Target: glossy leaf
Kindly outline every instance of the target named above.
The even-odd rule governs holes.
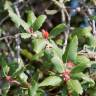
[[[88,37],[87,40],[88,45],[93,46],[91,47],[96,47],[96,37],[92,35]]]
[[[79,37],[86,36],[84,37],[89,37],[91,34],[91,29],[92,31],[91,27],[86,27],[84,28],[76,28],[73,33],[72,36],[77,35]]]
[[[28,26],[32,26],[36,19],[36,17],[33,11],[31,10],[30,10],[26,13],[28,14],[27,19],[27,23],[30,25]]]
[[[86,68],[91,67],[91,65],[90,61],[87,57],[83,56],[77,56],[77,58],[75,62],[75,64],[77,64],[72,70],[73,74],[75,72],[81,72]]]
[[[31,85],[30,88],[29,87],[28,92],[29,96],[36,96],[38,87],[38,85],[34,80],[32,83],[32,87]]]
[[[65,26],[65,24],[60,24],[55,27],[50,31],[50,34],[52,37],[56,37],[58,35],[62,33],[60,32],[64,32]]]
[[[82,94],[83,93],[83,89],[79,81],[77,80],[68,80],[67,84],[69,89],[71,89],[74,93],[74,91],[79,94]]]
[[[37,39],[33,40],[34,47],[34,51],[37,53],[39,53],[41,51],[43,50],[41,49],[44,49],[46,45],[46,42],[48,42],[44,39]]]
[[[53,52],[60,58],[62,59],[63,52],[56,44],[53,40],[50,40],[50,41],[52,48]]]
[[[75,64],[80,65],[78,64],[82,65],[85,64],[83,65],[88,65],[90,68],[90,60],[85,56],[80,55],[78,56],[77,57],[75,63]]]
[[[59,85],[62,81],[62,79],[60,77],[56,76],[50,76],[48,77],[38,85],[41,87],[42,86],[55,86]]]
[[[22,26],[27,32],[29,28],[29,25],[23,20],[12,11],[10,10],[8,11],[9,13],[9,15],[12,20],[16,25],[19,29],[20,26]]]
[[[75,73],[71,74],[72,78],[76,79],[80,79],[81,81],[81,79],[85,81],[85,82],[90,84],[94,86],[95,83],[94,80],[93,80],[87,75],[81,72],[77,73]]]
[[[21,37],[21,38],[26,39],[30,38],[32,35],[29,33],[20,33]]]
[[[41,28],[46,19],[46,16],[44,15],[40,15],[35,21],[32,26],[34,31],[36,31]]]
[[[65,68],[64,69],[64,64],[62,60],[63,59],[61,59],[57,56],[56,55],[52,57],[54,58],[51,59],[52,64],[53,62],[54,67],[57,72],[62,73],[63,72]]]
[[[28,77],[23,71],[20,75],[19,73],[19,77],[21,81],[21,82],[25,83],[23,82],[27,82]]]
[[[78,44],[78,40],[77,36],[74,36],[71,41],[67,47],[65,52],[63,56],[63,60],[65,63],[68,59],[74,61],[75,61],[77,57],[77,52]]]

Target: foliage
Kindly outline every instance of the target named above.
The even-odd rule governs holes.
[[[95,84],[96,80],[96,17],[96,13],[94,8],[95,0],[89,0],[91,1],[83,0],[68,0],[44,0],[46,1],[40,0],[41,1],[33,0],[23,0],[14,2],[5,0],[4,2],[1,0],[2,6],[0,6],[0,13],[8,17],[3,20],[1,15],[0,18],[1,20],[0,25],[0,88],[2,96],[88,96],[95,96],[96,92]],[[42,13],[41,11],[44,5],[46,6]],[[87,5],[93,6],[93,9],[87,7]],[[33,6],[37,3],[37,7]],[[55,16],[59,16],[60,20]],[[80,21],[77,20],[79,16]],[[55,8],[55,13],[54,11]]]

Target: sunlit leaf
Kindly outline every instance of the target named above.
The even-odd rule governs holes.
[[[65,63],[68,59],[74,61],[76,60],[77,54],[78,43],[78,39],[77,36],[74,36],[71,41],[67,47],[65,52],[63,56],[63,60]]]
[[[34,31],[36,31],[41,28],[46,19],[46,15],[40,15],[35,21],[32,26]]]
[[[62,79],[60,77],[56,76],[50,76],[48,77],[38,85],[41,87],[42,86],[55,86],[59,85],[62,81]]]
[[[64,64],[62,60],[63,59],[61,59],[57,56],[56,55],[52,57],[54,58],[51,59],[52,64],[53,62],[54,67],[57,72],[62,73],[63,72],[65,68],[64,69]]]
[[[79,81],[77,80],[68,80],[67,84],[70,90],[72,90],[74,93],[74,91],[79,94],[82,94],[83,93],[83,89]]]
[[[10,10],[8,10],[10,18],[11,18],[14,23],[15,23],[18,28],[21,26],[27,31],[29,30],[29,25],[23,20],[12,11]]]
[[[27,19],[27,23],[30,25],[28,26],[32,26],[36,19],[36,17],[33,11],[31,10],[30,10],[26,13],[28,14]]]
[[[65,26],[65,24],[60,24],[55,27],[50,31],[50,34],[52,37],[56,37],[58,35],[62,33],[60,32],[64,32]]]
[[[38,53],[43,49],[45,48],[46,44],[47,41],[44,39],[36,39],[34,40],[33,41],[34,46],[34,50],[37,54]]]
[[[30,88],[29,87],[28,92],[29,96],[36,96],[38,87],[38,85],[34,80],[32,83],[32,87],[31,85]]]
[[[77,28],[73,31],[72,36],[77,35],[79,37],[86,36],[84,37],[88,37],[92,34],[91,33],[92,28],[90,27],[86,27],[84,28]]]
[[[26,39],[30,38],[32,35],[29,33],[20,33],[21,37],[21,38]]]

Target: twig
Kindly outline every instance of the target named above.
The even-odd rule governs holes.
[[[92,27],[94,36],[96,36],[96,31],[95,20],[92,20]]]
[[[16,52],[17,62],[19,65],[20,61],[20,42],[21,44],[20,39],[20,35],[19,34],[14,36],[17,38],[15,39],[16,43],[16,48],[17,54]],[[19,10],[17,6],[18,5],[14,5],[15,9],[16,12],[19,17],[21,17],[20,14]]]
[[[61,10],[62,20],[63,24],[65,21],[65,14],[63,8]],[[59,0],[59,1],[62,5],[63,6],[64,6],[63,1],[64,0]]]
[[[7,16],[3,18],[0,22],[0,27],[2,25],[4,21],[5,21],[9,18],[8,14]]]
[[[24,1],[22,0],[18,0],[13,3],[14,5],[18,5],[20,3]]]
[[[70,33],[70,18],[69,20],[66,31],[64,32],[65,40],[63,47],[63,53],[65,53],[65,50],[67,46],[69,33]]]
[[[90,10],[90,6],[89,8],[85,3],[84,0],[82,0],[82,3],[88,13],[88,15],[86,14],[88,17],[92,16],[92,11]],[[96,30],[95,26],[96,28],[95,24],[95,20],[89,20],[93,23],[91,24],[92,26],[93,35],[96,36]]]
[[[1,37],[0,40],[1,41],[8,38],[16,38],[13,36],[3,36],[5,37]]]
[[[21,17],[20,14],[19,10],[17,6],[18,5],[14,5],[15,9],[16,12],[19,17]]]
[[[68,21],[67,25],[66,32],[64,32],[65,39],[64,37],[65,40],[63,41],[65,41],[63,47],[63,53],[64,53],[67,46],[68,38],[70,31],[70,21],[71,17],[67,11],[65,6],[63,2],[63,0],[59,0],[59,2],[55,0],[51,0],[61,9],[62,17],[62,22],[66,21],[65,20],[64,21],[65,17],[64,15],[66,14]],[[64,13],[65,11],[65,14]]]
[[[7,38],[4,39],[9,51],[11,55],[12,59],[14,59],[14,53],[10,46],[10,45]],[[5,35],[5,32],[1,33],[4,35]]]
[[[54,0],[52,0],[54,3],[55,4],[60,8],[62,8],[62,6],[58,1]]]

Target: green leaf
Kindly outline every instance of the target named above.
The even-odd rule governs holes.
[[[23,58],[19,58],[17,65],[17,67],[18,67],[12,75],[14,77],[18,76],[20,74],[24,71],[24,63],[22,59]]]
[[[10,88],[10,84],[7,82],[3,82],[1,89],[2,89],[2,96],[7,96],[7,94]]]
[[[75,72],[80,72],[84,71],[85,68],[91,67],[91,64],[89,59],[85,56],[80,55],[82,56],[77,56],[77,58],[75,62],[75,64],[77,64],[72,70],[73,74]]]
[[[70,89],[74,92],[79,93],[77,94],[82,94],[83,93],[83,89],[79,81],[77,80],[68,80],[67,84],[69,89]]]
[[[11,10],[12,11],[13,10],[11,6],[12,6],[12,3],[10,1],[6,1],[4,7],[5,10]]]
[[[44,15],[40,15],[35,21],[33,24],[33,26],[32,26],[34,31],[36,31],[41,28],[44,22],[45,22],[46,16]]]
[[[77,65],[77,66],[73,68],[71,72],[74,73],[80,72],[85,71],[83,70],[89,67],[88,65],[82,65],[84,64],[80,65]]]
[[[51,42],[53,52],[60,58],[62,59],[63,52],[62,51],[56,44],[53,40],[50,40],[50,44]]]
[[[90,16],[91,20],[96,20],[96,16],[91,16],[91,18]]]
[[[91,46],[92,47],[96,47],[96,37],[91,34],[92,35],[88,37],[87,40],[87,44]]]
[[[75,73],[71,74],[71,77],[75,79],[83,79],[83,80],[87,82],[85,83],[88,83],[92,85],[92,87],[95,83],[94,80],[93,80],[87,75],[81,72],[77,73]]]
[[[84,64],[82,65],[88,65],[90,68],[90,61],[86,56],[80,55],[78,56],[77,57],[75,62],[75,64],[80,65]]]
[[[77,36],[74,36],[71,41],[67,47],[65,52],[63,56],[63,60],[65,63],[68,59],[69,60],[75,61],[77,57],[77,52],[78,44],[78,40]]]
[[[64,65],[64,64],[62,60],[63,59],[61,59],[57,56],[56,55],[52,57],[54,58],[51,59],[51,61],[53,64],[56,71],[60,73],[64,72],[64,68],[65,70]]]
[[[41,49],[44,49],[46,45],[46,42],[48,42],[44,39],[34,39],[33,42],[34,46],[34,50],[36,53],[40,53],[39,52],[43,50]]]
[[[80,55],[82,56],[77,56],[77,58],[75,62],[75,64],[77,64],[72,70],[73,74],[74,72],[77,73],[75,72],[80,72],[84,71],[85,68],[91,67],[91,65],[90,61],[87,57]]]
[[[21,38],[26,39],[30,38],[32,35],[29,33],[20,33],[21,37]]]
[[[9,15],[12,20],[16,25],[19,29],[20,26],[22,26],[27,32],[29,28],[29,25],[23,20],[12,11],[10,10],[8,10],[9,14]]]
[[[21,52],[21,54],[31,61],[32,61],[32,57],[33,57],[32,53],[30,52],[26,49],[22,49]]]
[[[27,96],[36,96],[38,88],[38,84],[34,81],[32,81],[32,86],[30,86],[29,90],[28,88],[28,93],[29,95]]]
[[[27,82],[28,77],[23,71],[20,75],[19,73],[19,78],[21,81],[21,82],[25,83],[23,82]]]
[[[36,17],[33,11],[31,10],[30,10],[26,13],[28,14],[27,19],[27,23],[30,25],[28,26],[32,26],[36,19]]]
[[[10,64],[7,65],[11,68],[10,69],[9,74],[12,76],[16,71],[18,69],[18,65],[16,61],[15,63],[14,59],[11,63],[10,61]]]
[[[56,76],[50,76],[48,77],[39,84],[40,88],[42,86],[55,86],[59,85],[62,81],[62,79],[60,77]]]
[[[64,24],[60,24],[58,25],[50,31],[50,35],[53,37],[55,37],[61,33],[62,32],[63,32],[65,28],[65,24],[63,23]]]
[[[6,77],[7,73],[8,75],[9,69],[9,68],[5,59],[6,58],[0,57],[0,64],[2,68],[1,71],[1,75],[2,77]]]
[[[91,35],[91,27],[86,27],[84,28],[76,28],[72,34],[72,36],[77,35],[78,37],[78,38],[83,36],[88,37]]]

